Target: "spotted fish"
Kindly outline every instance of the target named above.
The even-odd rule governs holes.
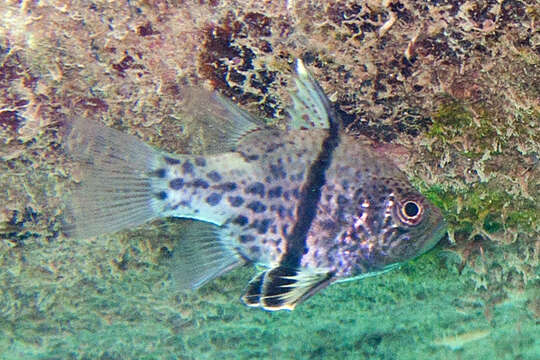
[[[83,238],[109,233],[137,226],[156,218],[175,217],[199,220],[180,236],[171,260],[173,277],[181,288],[193,289],[245,263],[257,263],[265,269],[251,280],[241,298],[246,305],[270,310],[291,309],[331,283],[369,276],[386,271],[428,250],[435,245],[445,232],[445,223],[439,210],[411,186],[405,175],[386,157],[366,142],[347,135],[327,97],[302,62],[297,61],[296,90],[293,94],[288,131],[266,128],[256,119],[219,95],[208,96],[208,102],[222,110],[214,116],[223,134],[220,152],[207,155],[170,154],[150,147],[135,137],[84,119],[75,120],[67,127],[65,149],[68,154],[83,165],[85,172],[80,188],[71,193],[65,231],[68,236]]]

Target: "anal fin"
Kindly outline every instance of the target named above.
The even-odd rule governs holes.
[[[258,275],[250,282],[242,299],[246,305],[254,307],[261,307],[266,310],[272,311],[281,310],[293,310],[296,305],[310,297],[320,290],[329,285],[333,280],[333,273],[323,269],[291,268],[282,266],[278,266],[262,273]]]
[[[231,242],[224,233],[223,228],[219,226],[209,223],[200,221],[194,221],[188,226],[187,230],[181,237],[177,245],[174,249],[169,263],[173,280],[179,289],[196,289],[211,280],[243,264],[244,260],[234,249]]]
[[[247,306],[254,307],[260,307],[260,300],[262,292],[262,288],[266,271],[261,273],[260,273],[251,280],[248,285],[242,298],[242,300]]]

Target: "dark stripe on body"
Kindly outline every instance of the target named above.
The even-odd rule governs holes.
[[[297,221],[290,233],[287,243],[286,251],[280,263],[281,267],[296,268],[300,266],[301,259],[307,251],[306,241],[308,232],[315,217],[317,206],[321,197],[321,190],[326,182],[326,172],[332,161],[333,152],[338,146],[340,141],[339,126],[335,113],[328,108],[329,112],[330,126],[327,137],[323,140],[320,153],[309,169],[306,182],[299,195],[300,199],[297,208]]]

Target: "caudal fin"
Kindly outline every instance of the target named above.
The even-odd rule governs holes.
[[[157,217],[159,199],[153,186],[152,171],[159,167],[160,153],[135,137],[104,126],[94,121],[78,119],[67,125],[64,140],[66,153],[74,160],[81,164],[83,175],[81,183],[68,197],[64,231],[67,236],[85,238],[137,226]]]

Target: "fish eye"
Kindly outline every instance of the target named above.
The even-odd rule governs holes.
[[[408,200],[403,203],[399,205],[400,208],[398,213],[401,221],[409,225],[415,225],[419,223],[422,217],[423,213],[423,209],[422,205],[418,202],[413,200]]]
[[[413,217],[417,216],[420,211],[419,207],[418,206],[415,202],[409,201],[403,207],[404,214],[408,217]]]

